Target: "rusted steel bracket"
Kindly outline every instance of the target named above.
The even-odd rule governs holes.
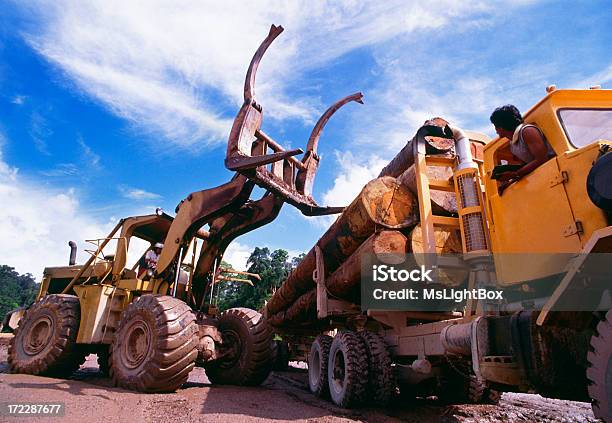
[[[352,315],[360,312],[359,307],[353,304],[343,300],[329,298],[329,293],[327,289],[325,278],[325,268],[323,254],[319,246],[315,244],[315,257],[316,267],[313,273],[313,279],[316,284],[316,299],[317,319],[323,319],[329,316],[346,315]]]
[[[357,93],[339,100],[322,115],[312,131],[304,156],[301,161],[293,157],[304,152],[300,149],[287,150],[261,130],[263,115],[263,107],[255,100],[255,86],[256,74],[260,61],[270,45],[283,30],[281,26],[272,25],[268,35],[261,44],[251,60],[245,80],[244,91],[244,102],[234,121],[230,134],[225,162],[226,168],[241,173],[258,185],[296,207],[304,214],[310,216],[342,213],[343,207],[329,207],[319,206],[311,196],[313,184],[320,160],[317,151],[318,140],[325,125],[332,115],[345,104],[351,101],[362,103],[362,93]]]

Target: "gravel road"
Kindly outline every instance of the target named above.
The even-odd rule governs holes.
[[[8,374],[5,345],[0,345],[0,402],[62,402],[66,404],[66,414],[62,421],[85,423],[104,422],[225,422],[332,422],[364,421],[373,422],[524,422],[595,422],[589,403],[547,399],[538,395],[518,394],[504,394],[500,405],[472,405],[446,406],[433,399],[407,401],[398,397],[385,409],[369,407],[357,410],[343,410],[308,393],[305,369],[292,368],[286,372],[273,373],[261,387],[251,388],[210,385],[202,368],[196,368],[190,375],[189,381],[175,394],[140,394],[113,387],[108,379],[99,376],[95,355],[89,356],[87,362],[68,380],[13,374]],[[29,421],[40,421],[40,419],[19,419],[11,417],[0,417],[8,422]]]

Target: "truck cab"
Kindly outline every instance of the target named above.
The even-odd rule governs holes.
[[[581,251],[585,246],[595,231],[611,224],[609,216],[591,201],[586,188],[588,175],[594,163],[607,149],[612,147],[612,91],[599,89],[583,90],[557,90],[550,86],[546,96],[524,114],[524,121],[539,127],[552,147],[556,155],[529,174],[511,185],[500,195],[498,191],[499,182],[492,178],[493,169],[502,162],[510,140],[498,137],[484,147],[484,170],[483,179],[492,252],[497,255],[496,265],[502,286],[562,272],[567,255]],[[534,265],[524,266],[526,261],[532,260]],[[537,262],[538,274],[533,273]]]

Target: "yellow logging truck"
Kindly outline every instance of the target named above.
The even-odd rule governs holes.
[[[497,166],[508,166],[508,138],[492,139],[449,126],[440,118],[428,122],[381,173],[382,177],[368,184],[267,303],[263,314],[285,340],[284,348],[296,359],[308,357],[310,389],[319,396],[329,396],[338,405],[349,407],[362,404],[365,397],[384,404],[398,387],[403,395],[434,395],[450,401],[476,402],[497,401],[500,391],[534,391],[553,397],[591,401],[595,416],[612,422],[612,209],[612,90],[599,89],[556,89],[549,86],[546,96],[524,115],[525,122],[539,126],[556,155],[502,191],[495,175]],[[367,305],[365,296],[370,295],[364,273],[372,269],[359,266],[367,255],[388,254],[456,252],[464,267],[463,277],[454,263],[440,259],[438,268],[451,276],[437,287],[466,291],[478,288],[503,291],[503,300],[470,299],[461,306],[427,310],[405,306],[395,309]],[[389,175],[408,182],[418,205],[416,220],[406,211],[410,196],[400,184],[392,190],[395,200],[387,201],[371,192],[385,192]],[[435,154],[431,147],[439,137],[454,139],[454,154]],[[392,210],[400,219],[381,218],[373,208],[368,218],[361,204],[383,204],[382,211]],[[454,210],[446,198],[437,195],[441,192],[451,193]],[[458,237],[452,246],[454,231]]]

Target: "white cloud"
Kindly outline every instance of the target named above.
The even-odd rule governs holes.
[[[345,153],[336,152],[336,157],[339,167],[339,172],[333,183],[333,186],[323,194],[323,204],[331,206],[346,206],[350,204],[369,181],[377,177],[381,170],[389,162],[374,154],[362,159],[356,158],[350,151]]]
[[[23,95],[17,95],[12,98],[11,103],[18,105],[22,105],[24,104],[27,97]]]
[[[146,200],[150,200],[162,198],[159,194],[154,193],[141,189],[125,186],[121,186],[118,188],[123,197],[133,200],[139,201]]]
[[[612,82],[612,63],[608,67],[575,83],[573,86],[577,88],[584,88],[589,87],[595,85],[602,85]],[[610,88],[607,85],[606,88]]]
[[[159,1],[145,3],[104,0],[90,2],[40,1],[24,6],[34,22],[26,31],[26,38],[39,53],[58,66],[80,90],[100,101],[118,115],[139,126],[183,146],[220,144],[226,140],[233,116],[223,114],[241,103],[242,86],[248,61],[272,23],[283,24],[287,30],[267,53],[260,70],[257,92],[268,115],[280,119],[297,118],[309,123],[317,116],[320,103],[316,92],[296,97],[295,89],[306,70],[319,67],[355,49],[379,44],[402,34],[437,30],[459,19],[466,25],[472,19],[481,25],[497,8],[486,1],[459,2],[448,0],[425,5],[415,1],[360,2],[308,1],[283,2],[265,1],[244,3],[239,1],[170,3]]]
[[[76,176],[79,172],[79,168],[76,164],[72,163],[60,163],[53,168],[49,170],[41,171],[40,174],[44,176],[51,177],[67,177]]]
[[[48,189],[19,175],[18,170],[4,161],[2,155],[3,139],[0,135],[0,196],[3,202],[0,213],[0,263],[14,267],[19,273],[32,273],[39,281],[45,266],[67,265],[69,253],[68,240],[75,240],[79,246],[79,260],[82,262],[88,258],[83,240],[105,236],[111,225],[94,220],[84,213],[74,190]]]
[[[231,265],[233,269],[245,271],[247,268],[247,261],[250,255],[253,250],[253,248],[247,245],[235,241],[230,244],[226,250],[224,255],[223,260]]]
[[[77,138],[78,143],[81,148],[83,157],[86,165],[94,169],[100,169],[100,156],[93,151],[85,142],[82,136],[79,135]]]

